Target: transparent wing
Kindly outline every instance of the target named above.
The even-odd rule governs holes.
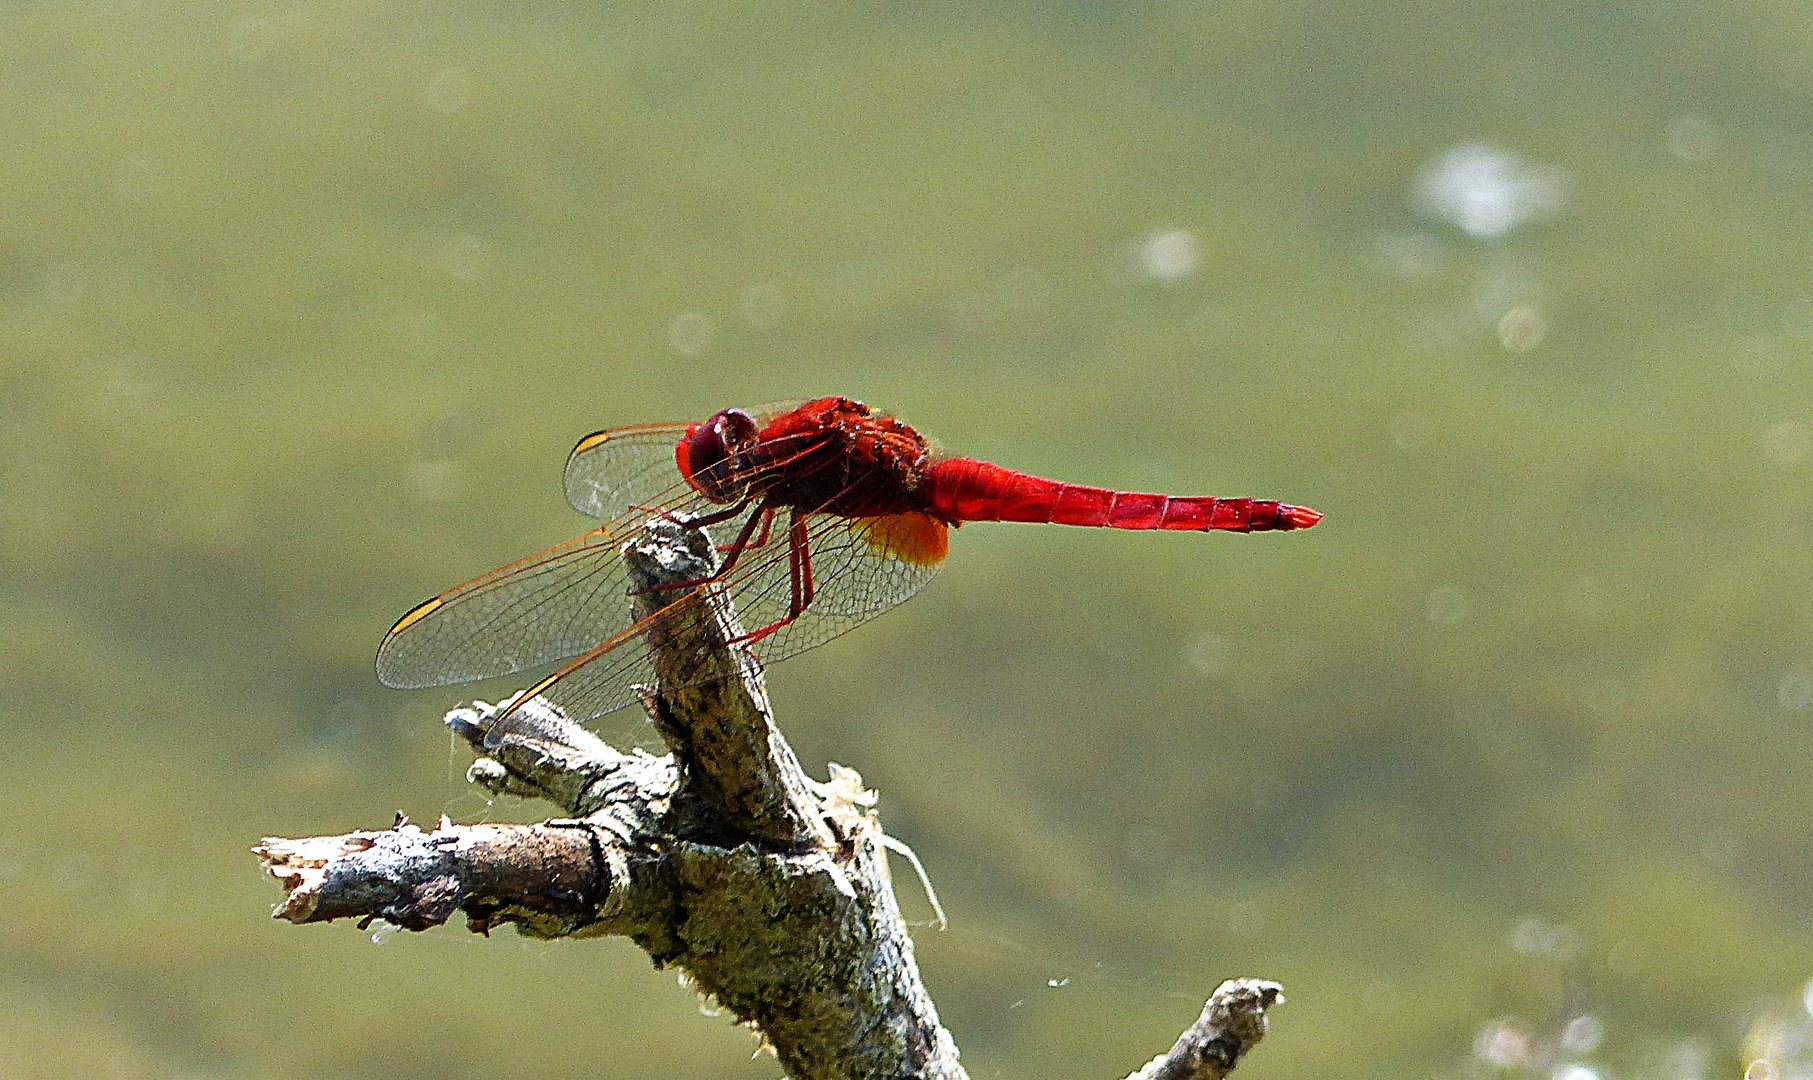
[[[918,513],[848,519],[817,513],[804,519],[804,538],[809,557],[812,601],[801,616],[763,640],[757,649],[764,660],[778,660],[808,649],[910,598],[941,569],[949,532],[942,523]],[[787,618],[794,593],[792,568],[786,552],[787,534],[784,521],[777,521],[770,544],[780,549],[754,566],[736,582],[731,593],[744,626],[753,633]]]
[[[675,461],[675,448],[689,425],[681,423],[639,425],[596,432],[579,441],[567,460],[563,485],[570,505],[584,513],[609,520],[624,514],[634,505],[657,505],[669,498],[682,481]]]
[[[564,472],[564,489],[570,505],[584,513],[609,520],[627,512],[631,507],[659,505],[677,493],[683,484],[675,459],[676,446],[690,424],[686,422],[635,425],[596,432],[581,439],[570,454]],[[798,401],[773,402],[747,410],[763,427],[776,416],[802,404]]]
[[[942,522],[917,514],[852,519],[823,514],[804,515],[794,526],[785,510],[775,512],[765,543],[752,541],[723,580],[701,588],[732,600],[744,633],[754,635],[773,626],[772,632],[750,647],[760,660],[771,664],[820,645],[908,599],[936,575],[946,549],[947,531]],[[562,708],[575,721],[583,722],[638,701],[634,684],[653,685],[656,675],[644,640],[648,619],[575,659],[531,690]],[[796,565],[789,551],[798,538],[809,555],[814,595],[804,612],[790,620]],[[668,678],[720,678],[704,655],[674,664]],[[688,618],[708,618],[709,604],[676,606]],[[716,527],[720,547],[746,519]]]
[[[532,689],[582,722],[636,701],[635,684],[652,684],[656,674],[643,638],[658,620],[634,621],[621,549],[655,513],[687,519],[726,510],[680,483],[672,452],[687,425],[663,424],[614,429],[582,439],[569,458],[565,485],[570,502],[584,512],[612,518],[607,526],[463,584],[417,607],[396,623],[380,647],[377,664],[380,680],[394,687],[419,687],[469,681],[568,659]],[[862,518],[759,508],[714,527],[719,549],[760,514],[768,527],[752,529],[750,541],[727,574],[687,595],[676,595],[666,618],[706,618],[710,605],[681,603],[692,598],[733,601],[755,653],[767,662],[785,659],[831,639],[910,597],[935,575],[945,554],[948,530],[943,523],[917,512]],[[800,433],[769,441],[764,469],[785,472],[796,481],[836,460],[817,456],[824,433]],[[664,673],[670,682],[720,677],[703,654],[690,662],[683,656]],[[789,407],[784,403],[754,411],[765,417]],[[760,474],[750,475],[750,488],[761,490]]]
[[[376,657],[379,680],[392,687],[411,688],[452,684],[506,674],[580,654],[621,632],[629,623],[627,572],[619,550],[627,538],[636,535],[648,513],[632,511],[604,527],[491,572],[432,598],[403,616],[387,634]],[[694,493],[671,499],[656,511],[685,516],[712,506]]]

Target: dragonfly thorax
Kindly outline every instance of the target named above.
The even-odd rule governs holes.
[[[915,493],[929,453],[925,439],[896,418],[878,414],[864,403],[840,396],[812,401],[774,417],[760,432],[760,441],[745,458],[754,473],[749,491],[772,505],[851,518],[887,515],[922,509]]]

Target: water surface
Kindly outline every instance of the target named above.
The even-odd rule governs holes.
[[[782,398],[842,392],[899,412],[953,450],[1082,482],[1307,502],[1329,517],[1300,536],[1137,535],[1003,524],[962,529],[943,577],[906,608],[770,674],[781,722],[812,770],[840,760],[881,790],[886,824],[924,857],[955,925],[919,934],[925,976],[976,1077],[1121,1075],[1167,1045],[1224,976],[1277,977],[1291,998],[1242,1076],[1710,1080],[1806,1030],[1813,803],[1813,513],[1813,25],[1793,3],[817,5],[782,14],[762,5],[188,4],[148,1],[0,7],[0,662],[10,799],[0,849],[0,1072],[33,1077],[775,1076],[775,1064],[625,942],[546,943],[274,925],[248,846],[261,836],[541,812],[477,799],[437,719],[462,692],[384,692],[370,666],[382,630],[420,597],[587,527],[559,496],[562,455],[586,431]],[[633,717],[600,725],[620,745],[656,742]]]

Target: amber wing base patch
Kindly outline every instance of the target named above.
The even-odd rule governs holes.
[[[948,527],[942,522],[918,511],[883,516],[854,519],[854,529],[876,553],[908,563],[921,566],[937,565],[943,561],[948,551]]]

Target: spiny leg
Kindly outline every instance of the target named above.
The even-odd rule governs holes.
[[[758,535],[746,546],[758,550],[766,547],[769,542],[772,521],[775,515],[772,507],[761,515],[761,523]],[[733,549],[734,544],[716,545],[716,549],[721,555]]]
[[[746,649],[795,621],[808,609],[815,596],[815,584],[811,561],[807,517],[793,509],[790,519],[788,545],[790,600],[788,614],[768,625],[733,640],[730,644],[741,645]]]
[[[803,590],[792,610],[792,618],[797,618],[811,605],[816,595],[814,573],[806,519],[795,511],[791,519],[792,544],[799,553],[800,574]]]

